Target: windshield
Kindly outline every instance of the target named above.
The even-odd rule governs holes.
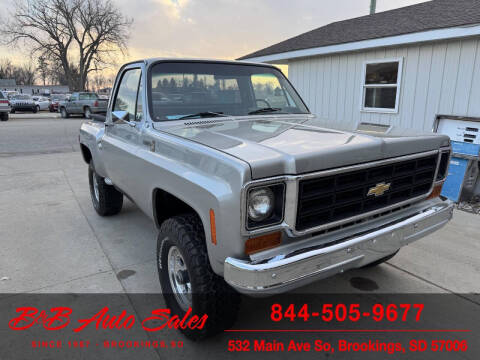
[[[243,116],[254,113],[261,114],[301,114],[309,112],[293,88],[279,70],[269,67],[250,65],[195,62],[178,62],[166,63],[162,62],[152,66],[150,74],[149,89],[150,109],[154,121],[164,121],[175,120],[185,117],[204,117],[224,115]]]

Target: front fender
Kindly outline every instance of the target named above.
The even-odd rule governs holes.
[[[87,147],[91,155],[91,159],[93,162],[95,167],[95,171],[102,177],[107,177],[107,173],[105,168],[104,161],[99,151],[100,146],[101,146],[100,142],[105,132],[105,125],[100,122],[88,121],[81,124],[80,131],[79,140],[80,144]]]
[[[195,210],[203,223],[210,262],[213,269],[217,274],[223,275],[224,260],[230,256],[243,257],[245,240],[240,233],[241,219],[240,212],[241,186],[250,179],[250,167],[242,161],[231,156],[192,142],[161,133],[148,135],[150,141],[155,141],[155,152],[148,148],[141,148],[137,155],[144,163],[141,167],[141,176],[138,176],[138,186],[149,189],[147,198],[134,200],[147,212],[149,208],[153,219],[153,194],[158,189],[165,191],[181,200]],[[214,210],[215,218],[217,245],[213,244],[211,239],[210,209]]]

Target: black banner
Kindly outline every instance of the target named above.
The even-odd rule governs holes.
[[[264,358],[287,359],[295,358],[316,359],[322,358],[343,359],[478,359],[480,352],[480,296],[473,294],[360,294],[288,294],[262,298],[243,297],[238,319],[233,327],[207,339],[195,342],[184,337],[178,328],[201,329],[205,322],[212,321],[207,314],[195,314],[193,310],[179,317],[166,308],[161,294],[0,294],[0,359],[168,359]]]

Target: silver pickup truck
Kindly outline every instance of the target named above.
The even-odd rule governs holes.
[[[92,114],[104,114],[107,109],[107,100],[100,98],[96,93],[90,92],[75,92],[77,93],[72,93],[70,97],[66,100],[60,103],[59,103],[58,107],[61,114],[62,118],[67,118],[73,114],[82,115],[86,118],[90,119]]]
[[[184,315],[191,307],[195,314],[209,314],[207,325],[202,331],[183,330],[188,337],[197,338],[214,334],[234,324],[239,304],[239,293],[262,295],[283,292],[355,268],[380,264],[395,255],[400,248],[441,228],[452,218],[453,205],[439,197],[447,172],[451,152],[449,138],[441,135],[365,124],[355,132],[328,129],[313,115],[281,71],[270,65],[239,62],[152,59],[124,65],[119,71],[104,121],[85,122],[80,128],[80,142],[84,160],[88,163],[91,198],[95,209],[102,216],[117,214],[121,210],[124,194],[154,221],[159,231],[157,246],[158,271],[165,301],[175,314]]]

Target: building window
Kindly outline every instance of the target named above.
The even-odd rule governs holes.
[[[402,59],[389,60],[367,61],[364,65],[363,81],[362,88],[362,110],[376,112],[398,112],[398,107],[402,68]]]

